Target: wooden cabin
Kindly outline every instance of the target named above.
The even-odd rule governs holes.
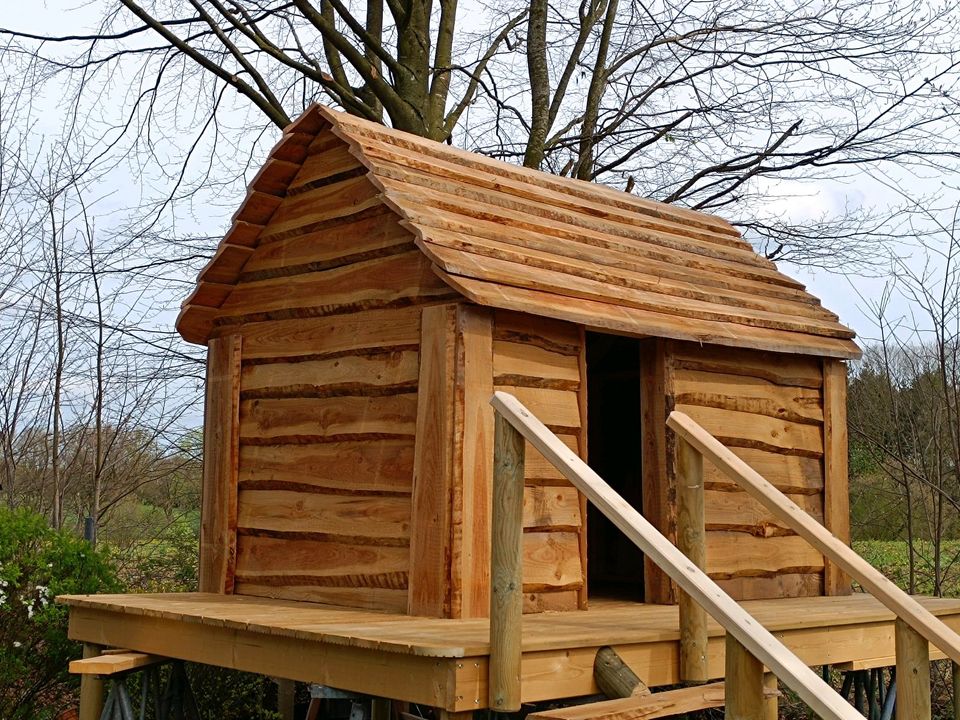
[[[515,711],[525,704],[599,693],[629,698],[559,710],[541,708],[536,720],[652,718],[726,704],[731,717],[776,717],[776,698],[763,690],[765,666],[828,719],[859,717],[807,665],[865,673],[898,663],[898,717],[930,719],[929,642],[960,665],[960,600],[907,598],[848,548],[845,360],[858,356],[852,333],[797,282],[779,272],[722,219],[642,199],[608,187],[532,172],[315,106],[288,128],[258,175],[177,322],[185,340],[208,345],[200,593],[69,596],[71,638],[85,643],[80,719],[101,718],[103,679],[175,658],[375,695],[374,716],[385,717],[386,699],[415,704],[435,720],[468,720],[478,710]],[[644,696],[639,682],[654,687],[686,682],[688,687]],[[875,596],[850,591],[842,566]],[[580,459],[595,469],[630,505],[625,507]],[[723,686],[701,682],[724,677],[735,684],[725,700]],[[618,678],[612,689],[603,676],[611,667]]]
[[[663,422],[672,409],[683,409],[842,539],[848,534],[844,361],[859,355],[852,333],[797,282],[761,258],[727,221],[597,185],[517,167],[315,106],[288,129],[253,182],[228,232],[183,308],[176,327],[187,341],[208,345],[201,573],[201,590],[308,601],[434,617],[482,617],[488,614],[493,412],[487,402],[496,388],[513,393],[667,536],[676,535],[675,445]],[[611,597],[669,604],[675,596],[669,580],[584,500],[557,470],[531,449],[526,458],[524,509],[524,602],[526,611],[585,609],[592,598]],[[818,553],[717,473],[707,475],[708,573],[738,600],[845,594],[850,586]]]

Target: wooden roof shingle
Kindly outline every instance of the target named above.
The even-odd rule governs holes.
[[[327,128],[342,142],[344,168],[359,161],[379,195],[374,200],[389,207],[414,236],[417,247],[430,259],[434,272],[459,294],[479,304],[571,321],[598,330],[848,359],[860,355],[852,333],[797,281],[779,272],[772,262],[758,255],[731,224],[717,217],[650,200],[600,185],[527,169],[415,136],[315,105],[289,126],[252,184],[214,258],[200,274],[196,290],[184,304],[177,326],[187,341],[206,343],[218,312],[262,235],[282,233],[283,202],[290,184],[312,156],[311,143]]]

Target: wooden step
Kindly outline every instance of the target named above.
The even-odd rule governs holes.
[[[529,715],[527,720],[651,720],[655,718],[666,718],[685,713],[724,706],[724,682],[706,684],[636,696],[542,711]],[[767,698],[779,695],[776,690],[767,689],[763,692]]]
[[[139,669],[167,661],[166,657],[131,651],[123,651],[119,652],[112,652],[97,656],[71,661],[69,665],[69,672],[74,674],[108,676]]]

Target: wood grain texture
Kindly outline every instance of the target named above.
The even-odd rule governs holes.
[[[323,109],[324,122],[307,122],[301,131],[286,133],[253,183],[236,221],[264,227],[254,241],[261,246],[319,232],[331,223],[386,207],[406,226],[449,284],[477,303],[582,322],[592,328],[719,342],[741,346],[850,357],[859,354],[849,331],[796,281],[778,272],[772,262],[759,256],[729,223],[712,216],[657,203],[593,184],[567,180],[489,160]],[[190,305],[180,321],[191,340],[206,340],[211,327],[199,305]],[[279,258],[289,250],[296,254],[322,242],[312,238],[307,243],[274,250]],[[236,283],[240,269],[224,266],[224,284]],[[595,304],[594,312],[574,311],[571,300]],[[302,260],[303,269],[318,260]]]
[[[242,325],[235,330],[244,340],[244,360],[265,360],[281,358],[309,358],[313,356],[328,357],[338,354],[356,354],[358,350],[418,345],[420,341],[420,307],[408,307],[351,313],[347,315],[254,322]]]
[[[455,453],[456,492],[453,511],[452,592],[452,613],[454,617],[487,617],[490,609],[490,522],[492,495],[494,417],[488,401],[493,392],[493,318],[489,310],[461,304],[457,309],[456,334]]]
[[[903,621],[898,619],[895,624],[896,670],[897,685],[896,716],[897,720],[931,720],[931,692],[929,646],[928,640]]]
[[[854,720],[859,715],[793,652],[754,619],[743,606],[722,592],[704,573],[689,562],[674,544],[658,532],[641,514],[618,495],[579,458],[562,443],[516,399],[504,393],[497,393],[491,401],[498,413],[502,415],[546,456],[563,468],[566,476],[645,554],[666,570],[677,584],[722,623],[727,633],[743,646],[761,665],[761,689],[762,685],[762,666],[767,666],[810,707],[821,716],[838,720]],[[683,437],[706,457],[716,460],[715,454],[685,432]],[[674,420],[683,416],[675,411],[671,416],[671,428],[677,430]]]
[[[705,515],[705,500],[703,482],[703,457],[687,443],[681,439],[676,445],[677,459],[677,537],[678,547],[690,561],[703,571],[707,568],[707,549]],[[707,617],[704,608],[696,603],[687,593],[680,591],[678,596],[680,629],[680,673],[685,682],[704,682],[709,679],[707,661]]]
[[[673,383],[672,368],[667,362],[668,343],[662,340],[650,339],[641,342],[640,372],[641,376],[641,423],[644,430],[642,438],[642,512],[660,533],[673,541],[676,537],[675,480],[673,459],[668,463],[668,439],[665,426]],[[649,558],[644,558],[645,599],[647,603],[668,604],[674,602],[675,592],[669,577]]]
[[[239,503],[238,527],[286,533],[306,532],[341,535],[362,535],[373,538],[406,539],[410,537],[411,513],[410,499],[405,496],[396,497],[360,496],[302,492],[290,490],[241,490]]]
[[[323,270],[285,277],[272,278],[239,284],[221,306],[218,322],[222,324],[275,313],[281,315],[295,310],[312,311],[324,314],[396,305],[405,299],[418,299],[450,295],[449,289],[432,274],[429,263],[417,251],[413,251]]]
[[[319,359],[289,362],[246,364],[241,377],[241,391],[243,399],[258,398],[306,397],[315,398],[357,395],[377,396],[401,394],[415,389],[418,375],[418,348],[414,345],[400,349],[388,348],[384,350],[332,356]]]
[[[674,343],[668,362],[671,368],[670,405],[688,415],[719,439],[729,450],[766,477],[814,517],[824,518],[824,408],[821,363],[813,358],[732,349],[696,348],[684,343]],[[784,523],[737,487],[715,464],[706,461],[704,468],[706,519],[709,550],[707,572],[737,599],[811,594],[823,590],[824,561]]]
[[[955,631],[941,622],[847,545],[839,540],[822,525],[805,513],[755,471],[745,464],[688,417],[675,411],[668,420],[668,425],[698,449],[707,458],[722,468],[748,492],[793,529],[816,550],[825,555],[900,618],[955,661],[960,661],[960,638]]]
[[[408,610],[411,615],[449,617],[451,610],[451,536],[454,459],[454,411],[456,382],[456,337],[457,305],[438,305],[424,308],[422,312],[418,404],[413,480],[411,559],[409,603]]]
[[[368,492],[411,492],[414,458],[414,439],[383,439],[373,442],[368,439],[348,439],[338,438],[336,442],[330,442],[298,445],[241,445],[239,479],[243,486],[261,483],[288,483],[309,489],[351,491],[357,494]]]
[[[242,342],[240,336],[228,336],[210,341],[208,348],[204,424],[204,452],[201,509],[200,572],[199,585],[202,592],[233,593],[233,573],[235,565],[236,539],[239,428],[239,380]]]
[[[495,419],[493,491],[493,504],[491,520],[492,547],[491,551],[490,634],[489,707],[504,712],[519,711],[521,703],[521,659],[523,574],[528,564],[526,554],[527,540],[522,531],[522,522],[524,479],[524,443],[521,435],[504,417],[497,415]],[[540,543],[534,542],[534,547],[538,551]]]
[[[757,659],[733,637],[728,635],[726,640],[725,661],[725,716],[733,720],[765,720],[764,684],[763,664]]]
[[[825,479],[824,498],[824,525],[842,542],[850,544],[850,519],[848,465],[847,376],[845,363],[833,360],[823,360],[824,384],[824,475]],[[825,557],[824,588],[827,595],[845,595],[853,592],[850,578]]]
[[[563,441],[575,452],[585,455],[585,384],[582,379],[585,342],[582,329],[569,324],[517,313],[497,312],[494,317],[493,338],[493,390],[504,389],[524,398],[552,428],[562,433]],[[571,610],[587,606],[585,516],[584,499],[555,468],[529,443],[525,443],[524,540],[524,613],[541,612],[545,610]]]

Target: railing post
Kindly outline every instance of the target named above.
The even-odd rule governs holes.
[[[489,688],[489,709],[501,712],[519,711],[521,703],[521,671],[522,573],[522,522],[524,479],[524,456],[525,446],[523,436],[498,412],[495,423],[492,519]]]
[[[764,666],[738,641],[728,633],[726,637],[725,652],[725,720],[766,720],[766,706],[764,689]]]
[[[896,716],[897,720],[931,720],[931,698],[929,644],[927,640],[902,620],[898,618],[895,622],[896,675],[897,685]]]
[[[706,542],[703,473],[703,456],[684,439],[677,437],[677,500],[678,506],[677,529],[678,547],[692,563],[702,570],[706,568]],[[680,589],[678,598],[679,608],[680,652],[680,677],[684,682],[699,683],[708,681],[707,649],[708,641],[706,610]]]

